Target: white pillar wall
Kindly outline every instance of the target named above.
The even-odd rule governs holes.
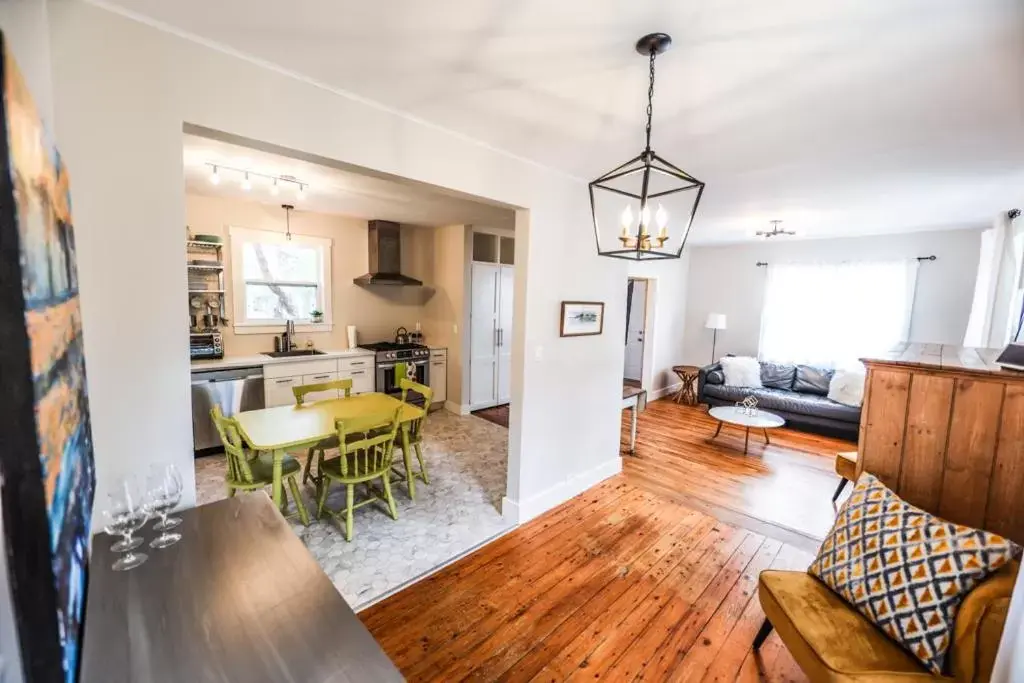
[[[97,501],[120,476],[141,471],[153,461],[172,461],[192,473],[189,365],[182,295],[186,288],[182,126],[186,123],[459,191],[518,208],[509,479],[505,511],[511,518],[527,519],[619,470],[618,441],[622,345],[616,330],[623,326],[625,263],[595,255],[585,183],[387,108],[97,6],[70,0],[50,5],[54,85],[59,144],[71,173],[98,481]],[[558,337],[558,313],[560,300],[606,301],[606,334],[565,340]]]

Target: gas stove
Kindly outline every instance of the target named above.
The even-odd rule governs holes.
[[[377,363],[411,360],[424,360],[429,359],[429,348],[421,344],[409,343],[402,344],[390,342],[373,343],[363,344],[360,347],[375,352],[375,359]]]

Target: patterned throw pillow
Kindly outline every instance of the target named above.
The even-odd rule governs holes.
[[[905,502],[872,475],[865,472],[860,477],[850,497],[839,512],[835,523],[808,570],[916,657],[934,674],[941,674],[951,642],[956,614],[963,599],[972,589],[1014,557],[1019,549],[1013,542],[995,534],[947,522]]]

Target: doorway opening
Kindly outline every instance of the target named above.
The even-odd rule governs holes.
[[[626,298],[626,319],[624,361],[624,386],[642,387],[643,382],[644,359],[647,321],[647,303],[649,284],[646,279],[636,278],[627,279]]]

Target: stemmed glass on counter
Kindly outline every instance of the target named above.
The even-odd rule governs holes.
[[[144,496],[136,480],[129,478],[121,481],[116,490],[108,495],[107,507],[103,510],[105,530],[109,535],[123,535],[123,540],[114,544],[111,549],[116,552],[126,553],[115,562],[112,568],[117,571],[125,571],[141,565],[148,558],[145,554],[132,552],[143,543],[141,539],[133,538],[133,534],[144,525],[150,515],[144,502]]]
[[[149,514],[159,516],[162,520],[154,525],[154,529],[163,533],[150,543],[150,547],[159,549],[172,545],[181,539],[181,533],[169,533],[169,530],[175,528],[181,523],[180,519],[167,517],[169,513],[175,508],[180,501],[183,488],[183,483],[179,470],[173,465],[155,465],[151,469],[147,478],[145,506]]]

